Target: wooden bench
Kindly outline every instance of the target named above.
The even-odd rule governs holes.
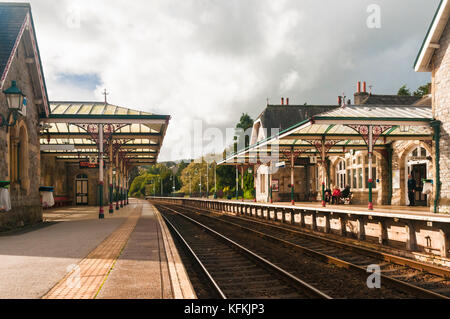
[[[63,197],[65,196],[61,197],[54,197],[55,205],[54,207],[58,207],[71,206],[73,204],[73,200],[68,197]]]

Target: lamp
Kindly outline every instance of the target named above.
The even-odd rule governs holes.
[[[9,113],[7,118],[0,114],[1,120],[0,127],[5,126],[10,127],[15,126],[16,122],[17,122],[18,112],[21,112],[23,107],[25,95],[22,92],[17,86],[16,81],[12,81],[12,86],[3,92],[6,96],[8,108],[9,108]],[[12,125],[10,122],[11,116],[13,119]]]

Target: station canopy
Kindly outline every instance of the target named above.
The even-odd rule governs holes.
[[[120,151],[132,166],[156,164],[162,143],[171,117],[166,115],[158,115],[129,109],[101,102],[50,102],[51,114],[49,118],[41,119],[42,124],[40,133],[41,153],[47,156],[55,156],[57,160],[74,163],[97,156],[99,151],[98,144],[99,125],[103,124],[105,146],[104,153],[105,159],[109,159],[109,146],[114,147],[115,152]]]
[[[430,107],[417,106],[378,105],[363,106],[348,106],[334,109],[334,110],[319,114],[293,126],[232,155],[218,165],[252,165],[277,160],[289,160],[290,152],[295,151],[299,157],[320,157],[323,146],[326,150],[327,156],[341,156],[351,150],[368,150],[368,131],[372,128],[374,136],[373,143],[374,150],[386,149],[392,142],[412,140],[431,141],[433,137],[433,130],[430,124],[433,120],[432,111]]]

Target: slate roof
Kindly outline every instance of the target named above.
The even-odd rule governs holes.
[[[281,131],[285,130],[315,115],[333,110],[339,107],[336,105],[291,105],[287,106],[277,105],[268,105],[267,107],[259,117],[262,123],[262,126],[267,129],[281,129]]]
[[[387,95],[374,95],[372,94],[367,97],[361,104],[362,105],[412,105],[416,103],[423,98],[420,97],[412,96]]]
[[[419,100],[418,102],[413,105],[417,106],[423,106],[432,107],[432,99],[431,95],[428,95]]]
[[[0,77],[2,76],[5,70],[8,61],[15,44],[17,38],[19,34],[19,32],[28,12],[30,12],[30,5],[26,3],[0,3]]]

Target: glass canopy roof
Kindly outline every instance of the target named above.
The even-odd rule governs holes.
[[[50,104],[51,114],[49,118],[42,119],[40,136],[41,154],[48,156],[53,156],[62,161],[74,161],[83,160],[90,156],[98,155],[98,148],[96,140],[98,135],[98,124],[103,124],[104,128],[105,147],[104,154],[107,160],[109,156],[109,145],[115,145],[116,151],[123,152],[123,156],[127,157],[131,162],[147,164],[156,163],[170,119],[168,115],[157,115],[108,104],[95,102],[55,102]]]
[[[363,136],[357,130],[359,126],[366,126],[370,125],[382,127],[382,130],[375,142],[374,149],[385,149],[391,142],[405,140],[432,140],[433,131],[430,125],[432,118],[432,109],[428,107],[404,106],[384,106],[349,106],[320,114],[304,121],[290,128],[232,155],[218,164],[225,165],[239,165],[243,163],[256,164],[259,160],[276,159],[288,150],[301,151],[302,156],[318,156],[320,152],[315,144],[324,142],[329,152],[328,156],[339,155],[351,150],[367,150],[367,145]]]

